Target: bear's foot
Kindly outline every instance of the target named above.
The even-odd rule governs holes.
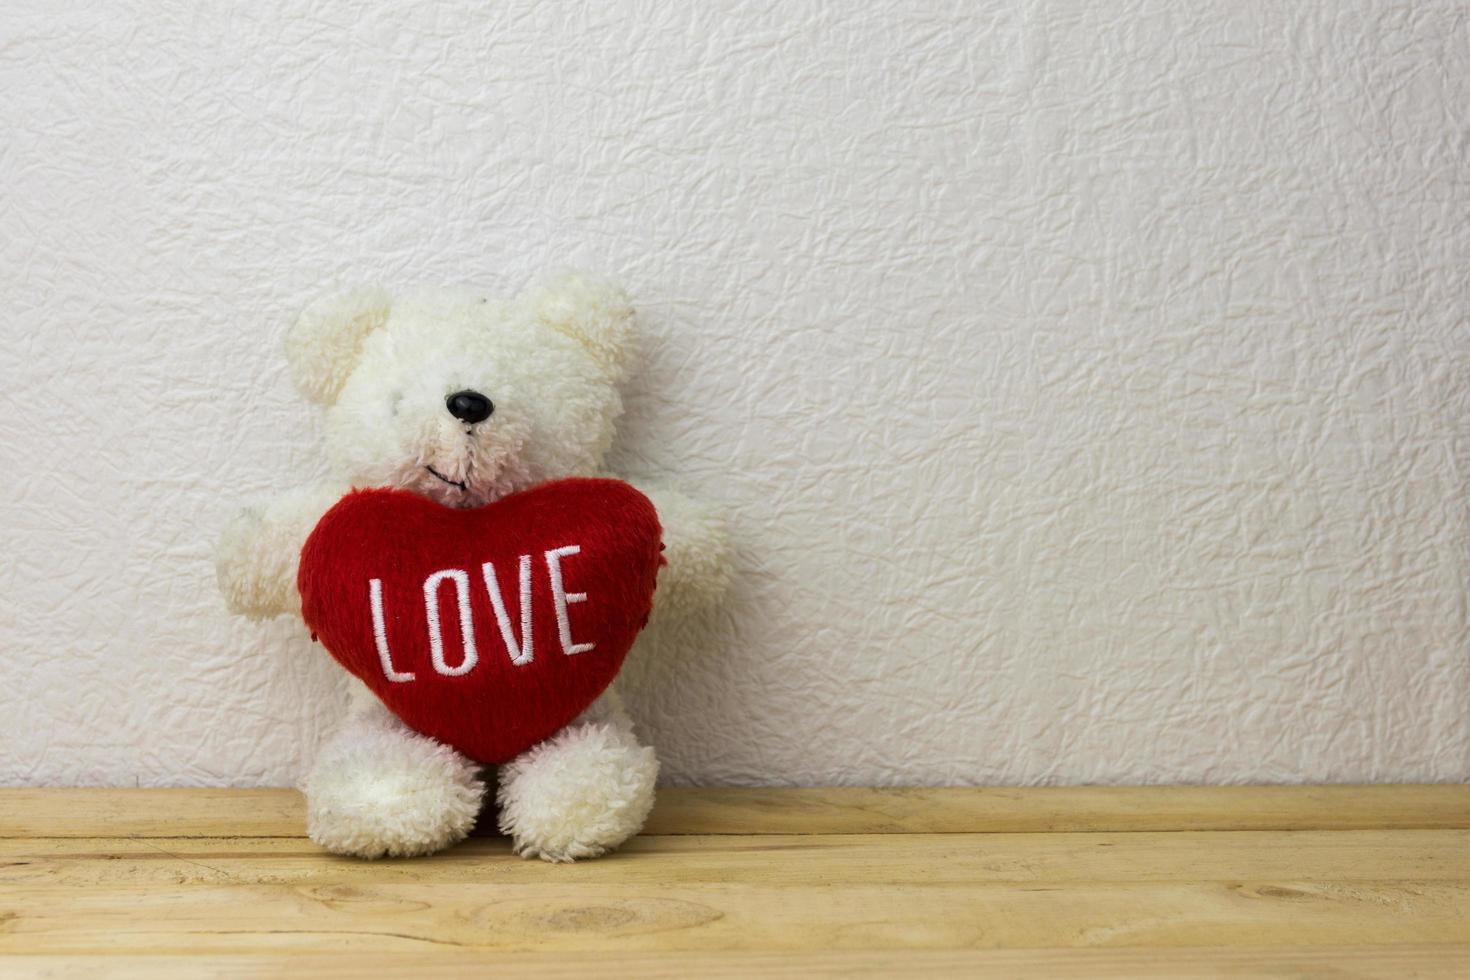
[[[395,721],[355,718],[326,744],[305,783],[309,837],[330,852],[366,858],[427,855],[462,840],[474,825],[485,793],[476,764],[434,740],[414,733]]]
[[[575,723],[501,767],[499,792],[499,828],[513,839],[515,852],[524,857],[562,863],[599,856],[639,832],[652,806],[658,765],[653,749],[639,745],[628,725],[609,720]]]

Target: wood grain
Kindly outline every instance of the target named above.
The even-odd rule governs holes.
[[[398,953],[448,948],[487,951],[764,951],[1122,946],[1270,945],[1289,946],[1464,942],[1470,920],[1470,882],[1315,882],[1274,879],[1270,881],[936,885],[690,885],[438,883],[434,882],[307,886],[277,885],[106,886],[79,890],[21,886],[5,890],[0,953],[198,952],[239,953],[260,949],[346,951],[370,947]]]
[[[646,830],[653,834],[852,834],[1240,830],[1450,828],[1470,829],[1470,786],[1440,784],[1403,786],[1076,787],[893,789],[852,788],[663,790]]]
[[[326,855],[301,836],[300,797],[288,791],[16,790],[0,792],[0,976],[454,976],[483,972],[512,976],[841,976],[926,974],[964,976],[1470,976],[1470,792],[1459,786],[1015,790],[668,790],[649,833],[606,859],[560,867],[514,858],[505,839],[484,837],[423,860],[363,862]]]
[[[557,866],[517,859],[504,839],[473,840],[426,859],[366,862],[335,857],[300,838],[0,839],[0,887],[51,884],[82,888],[209,883],[333,885],[425,882],[519,884],[759,884],[894,885],[1103,882],[1173,882],[1257,880],[1470,882],[1470,830],[1426,831],[1096,833],[1084,834],[763,836],[743,838],[728,835],[640,837],[600,860]]]
[[[967,788],[663,789],[644,832],[655,835],[857,834],[1156,831],[1203,830],[1470,829],[1470,785],[1434,784],[1397,786],[1089,787]],[[297,791],[285,789],[21,789],[0,789],[0,837],[193,836],[299,837],[304,831],[304,805]]]
[[[1319,977],[1347,980],[1390,977],[1465,978],[1470,958],[1470,943],[1421,946],[1315,948],[1239,947],[897,951],[765,953],[735,952],[696,953],[482,954],[453,951],[427,955],[370,953],[179,956],[103,955],[16,956],[0,960],[8,978],[41,977],[124,980],[163,980],[200,977],[243,978],[310,976],[342,980],[360,980],[364,977],[460,980],[472,976],[558,980],[583,977],[682,980],[689,978],[825,978],[933,976],[1018,978],[1059,977],[1123,980],[1130,978],[1176,978],[1182,980]]]

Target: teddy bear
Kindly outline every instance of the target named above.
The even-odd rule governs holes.
[[[286,334],[286,355],[299,392],[324,408],[332,479],[246,510],[224,529],[215,555],[219,585],[230,611],[256,619],[303,613],[297,578],[303,545],[321,518],[352,490],[392,487],[452,509],[479,508],[567,477],[600,476],[623,407],[619,390],[627,372],[637,324],[625,292],[600,279],[562,272],[504,300],[465,290],[431,290],[395,296],[376,286],[339,292],[311,303]],[[408,726],[355,677],[347,717],[320,750],[303,781],[309,837],[331,852],[366,858],[425,855],[454,844],[470,833],[485,802],[490,774],[474,759]],[[658,764],[653,748],[641,743],[615,688],[609,687],[568,724],[497,767],[498,823],[520,855],[559,863],[594,857],[616,847],[640,829],[653,803]],[[688,613],[716,602],[727,582],[728,542],[718,513],[666,487],[640,485],[662,528],[662,560],[651,602],[654,620]]]

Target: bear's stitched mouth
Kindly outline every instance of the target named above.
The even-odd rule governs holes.
[[[440,473],[431,466],[425,466],[426,470],[442,482],[455,487],[462,491],[467,491],[467,486],[465,482],[452,480]]]

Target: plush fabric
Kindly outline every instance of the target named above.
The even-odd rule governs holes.
[[[611,719],[573,723],[503,766],[499,772],[499,828],[513,839],[515,853],[555,863],[598,857],[638,831],[652,808],[659,765],[653,749],[638,744],[619,702],[614,702]]]
[[[333,852],[365,858],[416,856],[435,852],[464,838],[473,827],[484,803],[485,788],[478,765],[443,744],[413,732],[377,702],[375,711],[361,711],[322,747],[317,762],[303,786],[307,804],[307,831],[312,840]]]
[[[257,619],[299,613],[352,675],[352,708],[303,781],[311,838],[333,852],[371,858],[431,853],[464,837],[486,792],[480,764],[500,761],[501,823],[522,855],[567,862],[604,853],[636,833],[653,802],[658,763],[607,685],[654,600],[653,616],[678,619],[716,603],[728,579],[729,544],[716,510],[654,483],[641,493],[601,477],[622,405],[618,384],[632,365],[636,317],[626,293],[606,280],[562,272],[507,298],[459,288],[392,294],[376,286],[348,289],[313,302],[287,333],[286,354],[300,391],[325,409],[330,480],[246,509],[224,530],[216,556],[220,588],[232,610]],[[532,643],[527,658],[520,609],[520,556],[525,555]],[[472,392],[494,409],[485,417],[454,412],[454,394]],[[548,551],[563,571],[564,634]],[[488,560],[502,601],[496,609],[481,569]],[[459,612],[461,588],[473,628],[465,645]],[[437,585],[426,604],[425,581]]]
[[[616,480],[580,478],[554,481],[474,509],[452,509],[412,493],[390,489],[354,490],[326,513],[303,545],[298,575],[303,619],[327,650],[414,731],[430,736],[481,763],[503,763],[558,731],[590,705],[612,681],[649,614],[661,557],[660,524],[651,502],[628,484]]]

